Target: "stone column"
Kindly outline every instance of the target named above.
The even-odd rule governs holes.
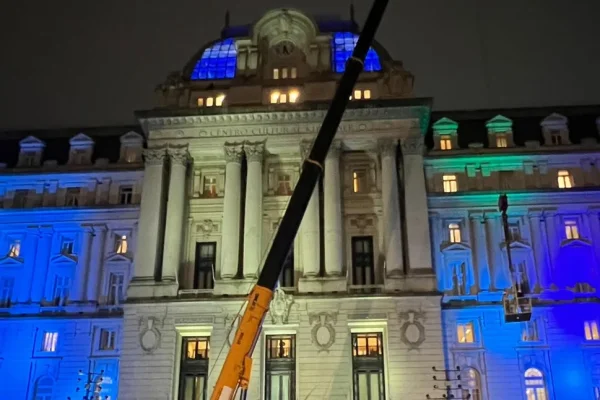
[[[128,291],[128,297],[147,297],[153,295],[152,288],[148,291],[146,287],[155,285],[155,273],[157,269],[159,249],[162,248],[161,235],[163,206],[164,206],[163,192],[164,180],[164,163],[166,156],[166,148],[153,148],[144,150],[145,164],[143,183],[143,190],[140,207],[138,246],[135,253],[134,262],[135,268],[132,281]]]
[[[244,144],[244,149],[247,160],[247,177],[244,222],[244,252],[243,273],[245,278],[256,278],[258,275],[262,253],[262,235],[263,211],[262,204],[263,196],[262,173],[263,173],[262,166],[264,147],[264,143]]]
[[[387,276],[394,277],[403,275],[403,246],[401,232],[400,205],[399,200],[397,168],[397,141],[392,139],[379,140],[378,146],[381,160],[382,196],[384,235],[384,245],[386,272]]]
[[[83,225],[82,228],[81,250],[78,256],[74,282],[72,287],[73,291],[70,297],[70,301],[84,302],[86,299],[86,289],[88,277],[88,273],[90,266],[90,248],[92,236],[92,230],[90,225]]]
[[[31,303],[40,303],[44,297],[46,282],[49,278],[48,276],[50,255],[53,233],[53,226],[43,226],[39,228],[38,244],[35,259],[35,265],[33,268],[33,278],[30,283]]]
[[[34,274],[41,272],[35,270],[38,264],[37,259],[37,253],[39,242],[41,237],[38,226],[33,226],[27,228],[27,235],[25,239],[25,244],[26,254],[24,254],[24,263],[21,276],[20,277],[23,283],[21,289],[13,291],[13,297],[16,293],[18,295],[17,300],[20,303],[29,303],[32,295],[30,286],[33,280],[37,279],[41,279],[43,278]],[[18,281],[14,283],[18,285]],[[22,252],[24,248],[22,245]]]
[[[103,273],[105,271],[104,264],[104,254],[107,230],[106,225],[94,225],[92,229],[93,230],[93,234],[91,246],[89,266],[89,272],[87,282],[87,302],[97,303],[99,296],[99,289],[102,283]]]
[[[487,249],[486,229],[485,228],[486,220],[485,216],[480,213],[474,213],[470,217],[473,244],[472,249],[475,268],[479,290],[484,291],[488,291],[490,288],[490,270]]]
[[[325,269],[327,276],[338,277],[342,275],[343,253],[343,241],[342,218],[341,202],[340,171],[339,165],[340,161],[341,145],[340,141],[334,141],[326,158],[324,168],[324,179],[323,184],[324,190],[324,218],[325,260]]]
[[[424,145],[422,136],[404,138],[402,142],[403,166],[404,173],[405,217],[407,231],[408,273],[433,273],[431,257],[430,238],[428,219],[428,210],[423,161],[423,153]]]
[[[499,214],[495,214],[486,220],[486,234],[488,241],[489,259],[491,260],[492,270],[492,287],[497,290],[503,290],[510,287],[512,279],[511,279],[506,252],[504,245],[505,238],[504,237],[501,218]]]
[[[180,147],[172,147],[167,150],[170,160],[170,173],[167,204],[162,265],[162,280],[163,282],[177,286],[177,278],[180,265],[183,239],[185,201],[186,173],[187,167],[190,157],[186,146]],[[176,295],[176,289],[172,295]]]
[[[541,215],[539,212],[535,212],[528,215],[531,232],[531,244],[533,252],[534,265],[535,277],[529,276],[530,282],[530,289],[535,292],[538,293],[543,290],[549,289],[550,285],[549,269],[547,265],[545,254],[545,239],[541,229]]]
[[[316,185],[311,196],[301,223],[300,230],[300,251],[302,263],[302,273],[304,277],[315,277],[319,275],[320,269],[320,234],[319,211],[319,196],[318,185]],[[301,145],[301,154],[303,160],[307,158],[311,148],[311,142],[303,142]]]
[[[230,279],[236,277],[238,266],[239,237],[240,219],[241,172],[242,146],[237,144],[225,144],[225,151],[226,170],[225,183],[225,190],[223,204],[223,221],[221,247],[221,256],[220,277],[224,279]]]

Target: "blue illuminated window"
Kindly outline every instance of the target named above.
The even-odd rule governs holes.
[[[358,35],[350,32],[337,32],[333,34],[331,48],[332,46],[332,67],[335,73],[344,73],[346,61],[350,58],[358,40]],[[364,64],[364,71],[369,72],[381,71],[382,68],[379,56],[371,46],[367,53]]]
[[[235,76],[237,59],[237,50],[233,39],[224,39],[205,49],[201,57],[197,62],[192,72],[190,80],[205,80],[230,79]]]

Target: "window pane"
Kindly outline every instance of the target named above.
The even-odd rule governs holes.
[[[359,400],[365,400],[369,399],[368,395],[369,391],[368,384],[368,374],[366,373],[359,373],[358,376],[358,396]]]
[[[379,400],[381,391],[380,392],[381,387],[381,383],[379,374],[373,373],[369,374],[370,380],[370,395],[371,395],[370,399],[373,400]]]

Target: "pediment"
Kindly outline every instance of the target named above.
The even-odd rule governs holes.
[[[42,149],[46,146],[45,142],[35,137],[30,135],[20,141],[19,144],[21,149],[32,149],[30,150],[37,149]]]
[[[106,258],[105,262],[118,263],[130,263],[132,260],[128,257],[124,255],[119,253],[115,253]]]
[[[590,247],[591,243],[586,240],[582,239],[569,239],[562,242],[561,245],[562,248],[577,247]]]
[[[458,124],[457,122],[446,117],[443,117],[433,124],[433,129],[434,133],[439,134],[453,134],[457,133],[458,128]]]
[[[76,256],[72,255],[64,254],[58,254],[51,259],[52,264],[76,264],[77,260]]]
[[[143,136],[134,131],[130,131],[120,137],[120,142],[121,144],[134,145],[138,145],[136,144],[142,145],[144,140]]]
[[[528,244],[524,242],[520,241],[512,241],[510,244],[511,251],[526,250],[528,251],[531,250],[531,246]],[[504,244],[503,248],[506,249],[506,247]]]
[[[457,252],[471,251],[471,249],[469,246],[462,243],[450,243],[442,249],[443,254],[444,253]]]
[[[556,113],[552,113],[541,121],[540,125],[543,127],[552,128],[557,129],[566,128],[568,122],[568,118],[563,115]]]
[[[500,133],[512,130],[513,121],[505,116],[499,114],[486,122],[486,127],[488,130],[488,132],[495,133]]]
[[[84,147],[93,146],[94,142],[92,138],[88,136],[83,133],[79,133],[73,137],[69,140],[70,145],[76,147]]]
[[[0,265],[5,266],[22,266],[24,263],[22,258],[5,256],[6,257],[1,258],[0,261]]]

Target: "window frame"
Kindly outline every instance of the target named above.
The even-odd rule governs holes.
[[[263,342],[264,346],[263,356],[264,358],[264,391],[265,400],[269,400],[273,399],[270,392],[271,386],[270,384],[273,373],[287,373],[290,377],[290,384],[287,400],[296,400],[297,382],[296,384],[297,374],[297,338],[295,333],[283,334],[285,333],[265,333]],[[291,354],[289,358],[273,358],[269,357],[271,346],[271,340],[281,340],[284,339],[290,339],[290,352]],[[281,400],[276,398],[274,400]]]
[[[440,135],[439,140],[440,146],[440,150],[444,151],[448,151],[453,149],[452,136],[450,135]]]
[[[525,390],[525,397],[530,398],[528,395],[529,389],[535,389],[533,400],[545,400],[550,399],[550,395],[548,387],[544,373],[541,369],[534,367],[530,367],[525,370],[522,376],[524,386]],[[540,397],[537,395],[540,389],[544,389],[544,396]],[[534,376],[528,376],[527,377],[528,373],[538,373]]]
[[[197,290],[210,290],[214,289],[214,282],[216,269],[217,251],[217,241],[195,241],[195,247],[193,272],[192,285],[192,289]],[[212,258],[209,259],[212,261],[212,266],[209,268],[204,267],[200,268],[201,261],[200,252],[202,246],[208,246],[212,247]],[[204,287],[200,287],[200,272],[205,272],[204,279],[204,283],[209,283],[206,285],[201,285]],[[208,257],[204,260],[204,261],[208,260]],[[211,272],[208,275],[207,272]]]
[[[469,319],[467,320],[460,320],[456,322],[455,331],[456,339],[455,341],[458,346],[472,346],[478,344],[478,332],[476,329],[477,321],[473,319]],[[470,326],[471,331],[470,336],[472,340],[468,342],[468,337],[467,328]],[[461,329],[462,331],[462,336],[467,336],[466,341],[461,341]]]
[[[572,174],[569,170],[565,169],[562,169],[557,171],[557,184],[559,189],[571,189],[575,187],[575,184],[574,179]]]
[[[600,341],[600,324],[598,320],[592,319],[594,320],[585,320],[583,324],[584,326],[584,342],[596,342]]]
[[[579,224],[577,220],[578,219],[565,219],[563,222],[565,239],[568,240],[580,240],[581,238],[581,233],[579,228]]]
[[[369,286],[377,284],[377,277],[375,261],[375,248],[374,250],[375,239],[373,235],[353,235],[350,240],[351,250],[351,267],[352,271],[351,278],[351,286]],[[368,240],[370,247],[370,253],[360,253],[363,254],[370,254],[370,273],[371,283],[366,283],[365,275],[365,271],[363,271],[363,279],[359,284],[357,277],[358,272],[357,268],[366,269],[365,267],[357,265],[357,259],[358,255],[355,249],[356,242]]]
[[[351,329],[351,364],[350,364],[352,376],[352,400],[384,400],[388,398],[387,385],[387,367],[386,369],[387,352],[385,329],[366,326],[360,329]],[[362,371],[369,372],[378,372],[380,375],[380,386],[381,390],[379,394],[379,399],[371,399],[370,392],[367,399],[360,399],[358,391],[358,374]],[[375,336],[376,339],[379,339],[378,347],[381,346],[381,353],[375,357],[363,356],[355,355],[355,348],[357,347],[358,337],[363,336]]]
[[[208,381],[210,357],[210,345],[211,339],[210,335],[191,335],[189,336],[181,336],[177,343],[180,343],[179,360],[179,366],[178,375],[176,380],[177,384],[177,400],[184,400],[185,376],[192,376],[196,377],[200,376],[204,376],[204,393],[200,400],[208,400]],[[202,341],[206,342],[206,356],[205,358],[189,360],[186,356],[188,347],[187,344],[193,341],[198,342]],[[196,354],[198,347],[196,343]]]
[[[442,176],[443,190],[444,193],[454,193],[458,192],[458,178],[456,174],[443,174]]]
[[[463,241],[462,232],[462,228],[461,223],[457,222],[449,222],[448,225],[448,239],[449,243],[462,243]]]

